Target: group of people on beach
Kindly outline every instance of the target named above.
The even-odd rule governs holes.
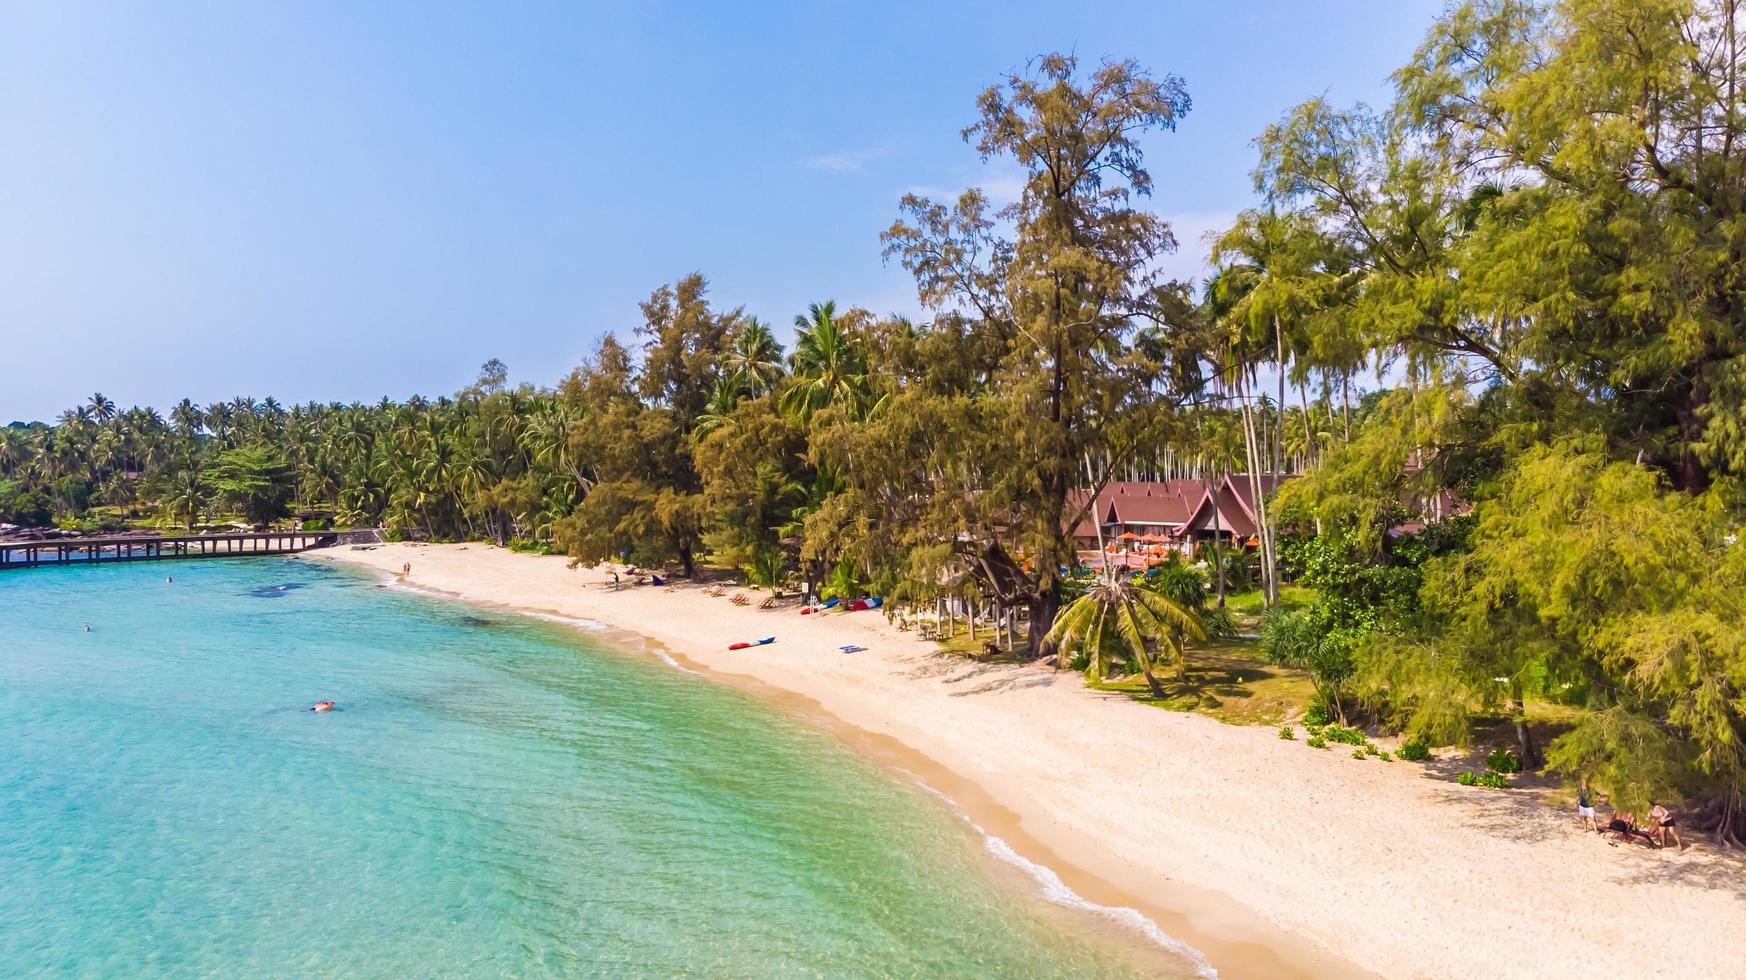
[[[1584,778],[1578,792],[1578,818],[1611,845],[1639,842],[1652,847],[1664,847],[1670,833],[1678,849],[1683,851],[1685,846],[1678,833],[1676,816],[1659,802],[1652,803],[1647,815],[1649,823],[1645,829],[1636,824],[1636,814],[1631,811],[1616,811],[1603,827],[1596,817],[1593,792]]]
[[[661,586],[666,584],[666,580],[659,573],[639,568],[633,564],[626,564],[623,574],[635,585],[650,584]],[[620,573],[616,567],[610,565],[605,569],[611,577],[614,591],[618,590],[621,586],[621,580]]]

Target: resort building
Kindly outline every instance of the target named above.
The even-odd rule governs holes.
[[[1262,474],[1253,481],[1248,473],[1228,475],[1220,481],[1215,495],[1211,483],[1207,483],[1193,511],[1184,523],[1180,537],[1187,542],[1210,541],[1216,536],[1232,544],[1248,545],[1255,536],[1259,525],[1254,498],[1254,483],[1258,482],[1264,495],[1270,495],[1284,481],[1292,478],[1293,474]]]
[[[1098,531],[1101,525],[1104,546],[1163,545],[1175,543],[1181,530],[1205,492],[1205,481],[1198,479],[1175,479],[1163,481],[1115,481],[1105,486],[1095,504],[1074,527],[1075,544],[1082,550],[1096,550],[1099,544]],[[1076,511],[1085,500],[1083,491],[1068,503]]]

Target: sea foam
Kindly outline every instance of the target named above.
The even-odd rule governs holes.
[[[988,851],[999,860],[1023,871],[1037,883],[1041,896],[1049,902],[1102,917],[1139,932],[1155,944],[1191,963],[1197,976],[1211,980],[1218,978],[1218,972],[1197,948],[1170,935],[1143,913],[1133,907],[1104,905],[1084,898],[1064,882],[1053,869],[1023,857],[1002,838],[989,832],[973,821],[951,797],[929,785],[913,773],[907,773],[916,785],[942,800],[982,838]]]

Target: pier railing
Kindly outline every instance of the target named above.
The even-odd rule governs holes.
[[[0,570],[55,565],[198,558],[237,557],[291,554],[336,544],[374,542],[380,540],[374,531],[275,531],[187,535],[67,538],[32,541],[0,542]]]

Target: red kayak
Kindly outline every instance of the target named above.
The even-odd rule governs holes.
[[[730,650],[740,650],[758,646],[768,645],[775,642],[775,637],[771,637],[752,642],[739,642],[732,644],[727,648]]]

